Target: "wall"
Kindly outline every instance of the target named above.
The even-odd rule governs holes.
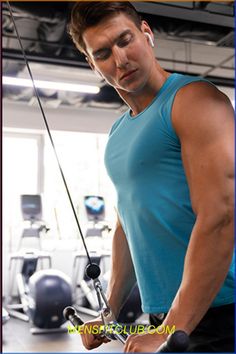
[[[108,133],[113,123],[121,114],[120,112],[112,110],[93,109],[85,108],[59,107],[58,109],[46,107],[45,109],[45,113],[50,129],[55,130],[75,131],[101,133]],[[45,128],[41,112],[37,106],[30,106],[26,103],[9,101],[3,101],[3,128],[16,128],[38,130],[44,130]]]

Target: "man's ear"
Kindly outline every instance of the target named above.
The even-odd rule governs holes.
[[[144,34],[146,32],[152,34],[152,31],[148,23],[144,20],[142,20],[141,26],[141,30]]]

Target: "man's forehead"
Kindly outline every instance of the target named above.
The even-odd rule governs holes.
[[[128,30],[128,29],[133,30],[137,29],[138,30],[135,24],[129,16],[124,14],[118,14],[116,15],[107,17],[101,21],[96,25],[89,28],[85,30],[83,36],[85,40],[90,40],[91,38],[97,41],[99,40],[99,35],[103,35],[101,34],[107,35],[111,34],[119,36],[123,31]]]
[[[97,26],[101,26],[111,25],[117,22],[119,22],[120,24],[121,21],[131,25],[131,26],[135,26],[134,20],[127,14],[123,12],[117,12],[117,13],[109,15],[108,15],[101,20],[98,24]]]

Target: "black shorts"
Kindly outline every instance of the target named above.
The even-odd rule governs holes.
[[[187,352],[203,352],[207,353],[214,352],[219,352],[223,353],[228,352],[235,352],[235,304],[229,304],[221,306],[218,307],[210,308],[200,322],[194,331],[190,334],[190,344]],[[160,325],[164,319],[166,315],[163,316],[151,314],[150,317],[150,323],[156,327]]]

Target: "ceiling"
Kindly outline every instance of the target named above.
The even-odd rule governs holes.
[[[169,2],[132,2],[143,18],[148,21],[154,31],[155,39],[155,54],[162,67],[170,72],[178,72],[204,76],[219,86],[234,87],[234,2],[197,1]],[[55,81],[77,83],[87,83],[99,85],[101,90],[97,95],[50,90],[39,90],[40,96],[44,103],[52,107],[65,106],[88,107],[114,109],[121,111],[126,108],[114,89],[108,86],[90,70],[84,58],[75,48],[66,31],[73,2],[10,2],[15,20],[33,75],[34,79],[42,79]],[[2,41],[3,75],[27,78],[29,77],[6,3],[2,1]],[[32,88],[18,88],[11,86],[4,86],[3,95],[5,100],[25,102],[29,104],[34,104]]]

